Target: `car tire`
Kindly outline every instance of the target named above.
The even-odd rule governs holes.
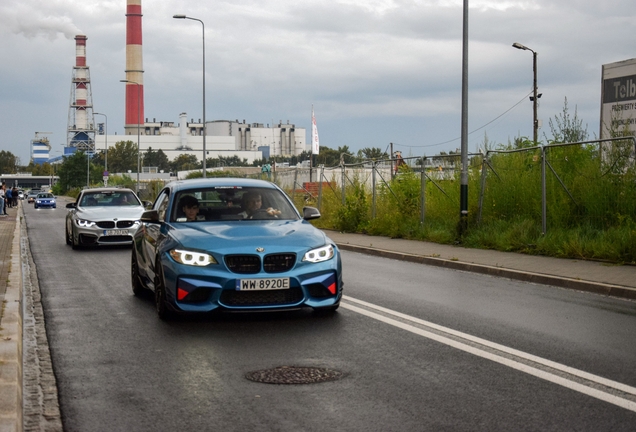
[[[157,262],[155,269],[155,305],[158,316],[161,320],[169,320],[173,317],[173,313],[168,307],[166,299],[166,292],[164,280],[162,267],[160,262]]]
[[[68,245],[72,245],[72,242],[71,237],[68,230],[68,225],[66,228],[65,238],[67,246]]]
[[[77,250],[80,249],[80,245],[78,241],[76,239],[72,229],[71,231],[71,246],[73,250]]]
[[[131,282],[133,294],[138,297],[143,296],[147,289],[142,282],[139,273],[138,258],[133,244],[133,248],[131,256]]]
[[[34,209],[37,209],[38,207],[35,203],[34,205]]]

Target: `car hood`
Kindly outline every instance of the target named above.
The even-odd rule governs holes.
[[[144,207],[140,206],[99,206],[97,207],[78,207],[75,214],[79,218],[90,220],[101,220],[124,219],[139,219],[144,211]]]
[[[278,221],[257,222],[249,221],[235,221],[222,223],[214,222],[198,222],[187,224],[172,225],[169,231],[171,237],[183,247],[204,250],[224,250],[228,252],[232,250],[245,252],[245,247],[268,247],[269,251],[273,249],[288,250],[305,250],[310,248],[322,246],[332,241],[323,233],[304,220],[290,221]]]

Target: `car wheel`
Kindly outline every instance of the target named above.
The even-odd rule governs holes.
[[[72,245],[72,242],[71,237],[68,230],[68,225],[66,228],[65,238],[66,236],[66,244],[68,245]]]
[[[139,273],[139,269],[136,252],[134,246],[133,247],[131,258],[131,278],[132,290],[135,296],[139,297],[143,295],[147,290],[147,289],[142,282]]]
[[[172,311],[168,309],[166,298],[166,292],[162,267],[159,261],[155,267],[155,304],[157,313],[160,319],[165,320],[169,320],[173,315]]]
[[[71,230],[71,245],[73,250],[76,250],[80,249],[80,245],[73,232],[73,230]]]
[[[34,209],[37,209],[38,208],[37,204],[34,204]]]

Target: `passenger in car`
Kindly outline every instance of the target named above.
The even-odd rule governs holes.
[[[179,202],[179,208],[185,216],[185,221],[189,222],[194,221],[200,220],[204,220],[203,216],[198,215],[199,211],[199,204],[198,199],[191,195],[185,195]],[[181,218],[177,219],[181,221]]]

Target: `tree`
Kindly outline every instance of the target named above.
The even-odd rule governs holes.
[[[53,166],[48,163],[39,164],[35,164],[31,161],[28,166],[24,169],[33,175],[38,176],[45,176],[54,174],[54,170]]]
[[[384,159],[388,159],[388,156],[386,152],[384,152],[379,148],[364,148],[358,152],[360,157],[361,156],[367,159],[373,159],[377,160]]]
[[[0,174],[13,174],[17,172],[17,168],[18,162],[17,157],[8,151],[2,150],[0,153]]]
[[[60,165],[57,171],[59,178],[58,185],[63,193],[73,188],[80,188],[87,185],[87,176],[89,176],[89,184],[96,184],[101,182],[102,171],[101,167],[95,165],[89,162],[86,153],[77,150],[75,153],[64,158],[64,162]]]
[[[137,157],[138,153],[137,148],[137,144],[132,141],[121,141],[116,143],[114,147],[109,148],[108,155],[108,168],[110,172],[117,173],[125,173],[129,171],[137,173]]]
[[[144,153],[142,160],[142,166],[147,167],[156,167],[159,171],[163,170],[165,172],[170,171],[170,163],[166,154],[160,148],[158,151],[154,151],[150,146],[147,152]]]
[[[187,170],[202,169],[202,164],[198,160],[196,156],[188,154],[181,154],[173,160],[170,164],[171,172],[185,171]]]

